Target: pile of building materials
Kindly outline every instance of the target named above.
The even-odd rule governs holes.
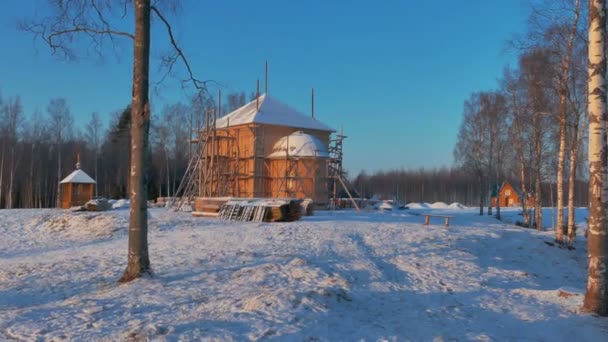
[[[235,199],[231,197],[196,197],[194,201],[194,205],[192,213],[193,216],[204,217],[217,217],[222,206],[229,201]]]
[[[221,219],[228,220],[268,222],[289,222],[298,220],[304,215],[311,211],[312,201],[307,202],[297,199],[244,198],[224,197],[197,197],[194,202],[194,209],[191,215],[201,217],[217,217]]]
[[[295,199],[232,199],[222,205],[218,213],[218,218],[226,220],[243,221],[268,222],[292,222],[300,219],[303,213],[302,209],[301,200]]]

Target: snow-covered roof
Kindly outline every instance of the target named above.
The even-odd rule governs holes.
[[[232,112],[221,118],[217,118],[216,127],[221,128],[245,124],[254,123],[266,124],[323,131],[334,132],[335,130],[321,122],[296,110],[266,94],[259,96],[259,110],[256,109],[256,100],[251,101],[242,107]]]
[[[325,158],[329,157],[327,148],[318,138],[300,131],[297,131],[278,140],[275,144],[272,152],[266,157],[271,158],[285,158],[287,153],[289,157],[316,157]]]
[[[94,180],[87,174],[82,170],[81,169],[77,169],[70,174],[61,181],[60,184],[69,183],[77,183],[94,184],[97,182]]]

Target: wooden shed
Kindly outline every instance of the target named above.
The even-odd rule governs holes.
[[[328,202],[327,185],[327,169],[328,165],[330,136],[334,130],[311,116],[305,115],[265,94],[214,122],[206,122],[206,128],[201,131],[202,159],[199,165],[199,197],[230,197],[251,198],[255,197],[274,198],[312,198],[319,206]]]
[[[498,190],[498,194],[494,193],[492,195],[492,206],[496,206],[496,201],[499,200],[500,207],[514,207],[522,205],[522,193],[508,182],[503,182]],[[529,196],[526,203],[528,208],[534,206],[534,197]]]
[[[93,198],[95,183],[97,182],[77,166],[78,168],[60,182],[61,200],[61,208],[66,209],[77,206],[81,206]]]

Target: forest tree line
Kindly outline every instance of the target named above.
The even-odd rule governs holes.
[[[367,198],[377,197],[396,200],[404,204],[414,202],[419,203],[426,202],[430,203],[443,202],[450,204],[456,202],[468,206],[475,206],[479,204],[479,192],[490,195],[485,186],[481,184],[475,175],[461,167],[442,167],[440,168],[398,169],[386,171],[381,170],[371,173],[362,171],[353,178],[351,182],[352,187],[358,195]],[[588,202],[588,182],[584,179],[578,179],[575,184],[574,202],[577,207],[586,206]],[[557,201],[554,183],[542,182],[543,193],[547,194],[547,206],[553,206]],[[501,186],[503,182],[507,181],[518,188],[518,182],[515,174],[508,173],[517,171],[507,169],[505,174],[501,173],[495,186]]]
[[[508,50],[516,55],[516,62],[506,66],[494,89],[481,90],[473,93],[464,101],[462,121],[454,150],[455,165],[450,168],[430,170],[398,170],[367,175],[364,171],[354,179],[354,186],[366,196],[377,194],[406,201],[429,201],[459,202],[469,205],[478,205],[482,215],[485,207],[492,214],[491,195],[503,181],[508,181],[522,191],[524,198],[534,198],[534,210],[523,207],[524,225],[543,227],[541,206],[554,206],[557,210],[557,240],[561,242],[566,232],[570,242],[574,236],[574,207],[588,205],[586,142],[588,121],[587,104],[587,81],[588,14],[586,2],[577,0],[539,0],[532,2],[526,30],[523,35],[516,36],[507,43]],[[565,207],[568,213],[566,222]]]
[[[128,198],[128,183],[131,110],[129,106],[108,114],[91,113],[84,128],[74,124],[74,114],[67,100],[63,98],[50,99],[44,110],[37,109],[30,113],[25,113],[20,95],[5,97],[0,94],[0,208],[44,208],[57,206],[58,196],[58,185],[61,180],[75,170],[78,157],[82,169],[97,181],[95,195],[110,198]],[[218,102],[216,98],[201,93],[192,97],[189,103],[177,103],[166,105],[158,110],[154,110],[151,122],[149,152],[147,156],[150,167],[147,177],[148,199],[152,200],[160,196],[172,196],[176,191],[186,169],[192,152],[190,141],[198,128],[202,125],[204,114],[215,112]],[[222,114],[230,112],[245,104],[248,98],[244,92],[233,92],[222,98]]]

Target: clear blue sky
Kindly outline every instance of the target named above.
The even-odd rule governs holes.
[[[216,80],[225,86],[224,91],[254,91],[257,77],[263,82],[265,59],[270,63],[269,93],[303,112],[310,113],[310,88],[314,86],[316,95],[315,113],[319,119],[338,129],[342,126],[348,138],[345,144],[345,165],[350,171],[445,166],[453,164],[452,152],[461,119],[462,103],[471,92],[494,88],[504,65],[513,59],[504,52],[505,41],[524,29],[527,7],[523,0],[449,0],[427,1],[404,0],[370,1],[330,1],[326,0],[292,1],[279,0],[265,1],[192,1],[184,1],[181,12],[170,16],[177,37],[199,78]],[[34,11],[44,12],[44,0],[8,0],[0,14],[0,35],[3,39],[3,51],[0,60],[0,91],[4,97],[21,95],[27,115],[37,108],[44,111],[50,98],[59,97],[67,98],[78,125],[84,125],[93,111],[99,112],[107,123],[111,112],[122,108],[130,102],[131,49],[126,42],[115,54],[111,49],[103,61],[93,58],[71,63],[52,57],[48,48],[15,28],[17,19],[31,16]],[[157,110],[162,104],[186,99],[176,80],[168,80],[151,95]],[[154,25],[151,80],[159,80],[156,63],[161,52],[168,48],[167,37],[161,25]]]

